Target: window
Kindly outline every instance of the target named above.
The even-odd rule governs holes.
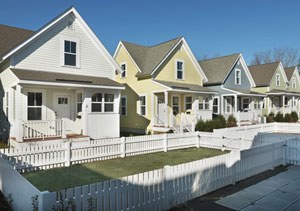
[[[120,65],[122,70],[124,71],[121,73],[121,78],[126,78],[127,76],[127,67],[126,63],[121,63],[121,65]]]
[[[289,99],[290,98],[286,96],[284,99],[284,103],[283,101],[285,107],[289,106],[288,105]]]
[[[245,110],[249,109],[250,99],[248,98],[243,98],[242,101],[242,109],[244,110],[247,109]]]
[[[140,96],[139,99],[140,113],[139,111],[140,115],[145,116],[146,114],[146,96]]]
[[[114,111],[113,106],[114,108],[114,94],[104,94],[104,112],[112,112]]]
[[[102,93],[96,93],[92,95],[92,112],[102,112],[102,97],[103,97]]]
[[[38,92],[28,92],[28,99],[27,108],[28,120],[42,120],[42,93]]]
[[[77,93],[77,113],[82,112],[82,106],[83,100],[82,93]]]
[[[77,42],[66,40],[64,40],[64,65],[68,66],[72,66],[76,67],[78,65],[77,62]]]
[[[232,98],[230,97],[228,98],[226,98],[226,111],[227,113],[231,113],[232,105]]]
[[[121,115],[123,116],[127,116],[127,96],[122,96],[121,99]]]
[[[58,104],[68,104],[68,98],[60,97],[58,99]]]
[[[276,76],[276,86],[280,86],[280,74],[277,73]]]
[[[201,100],[199,98],[199,110],[209,110],[209,99],[210,98],[206,97],[205,98]]]
[[[292,80],[292,85],[293,89],[296,89],[296,78],[293,77]]]
[[[184,63],[185,62],[181,61],[176,60],[176,79],[183,80],[184,80]]]
[[[9,108],[9,92],[5,92],[6,102],[5,109],[6,119],[8,122]]]
[[[186,98],[185,96],[185,110],[189,110],[192,109],[192,97],[191,96],[187,96]]]
[[[179,101],[179,97],[177,96],[173,96],[172,99],[172,105],[173,115],[177,116],[175,115],[179,114],[180,108]]]
[[[257,109],[261,109],[261,103],[258,99],[254,99],[254,109],[259,110]]]
[[[241,70],[237,69],[235,69],[235,84],[237,85],[241,85]]]
[[[218,107],[219,102],[219,98],[214,98],[213,101],[213,113],[218,114],[219,112],[219,105]]]

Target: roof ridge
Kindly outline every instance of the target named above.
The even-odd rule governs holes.
[[[228,55],[216,57],[202,60],[198,60],[198,62],[206,61],[211,60],[222,58],[231,56],[239,54],[241,54],[240,51],[239,53],[235,53]]]
[[[29,32],[34,32],[34,30],[31,30],[19,27],[12,26],[1,24],[0,25],[1,26],[8,27],[14,29],[25,30]]]
[[[150,46],[140,45],[142,44],[137,44],[135,43],[122,40],[120,41],[123,42],[136,45],[139,46],[149,48],[155,47],[161,45],[175,40],[180,38],[180,39],[184,37],[182,36],[178,37],[177,37],[173,39],[166,41],[165,41],[161,43]]]

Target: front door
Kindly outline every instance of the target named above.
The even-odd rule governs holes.
[[[56,119],[60,119],[65,118],[66,120],[66,129],[67,131],[71,131],[71,104],[70,99],[71,101],[71,96],[69,95],[56,95],[54,99],[54,110],[56,118]]]
[[[157,124],[160,125],[164,125],[165,117],[167,112],[165,108],[165,102],[164,95],[159,95],[157,99],[158,100],[157,109],[158,120]]]

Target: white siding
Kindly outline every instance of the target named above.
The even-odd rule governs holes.
[[[0,75],[1,82],[2,88],[1,86],[2,91],[6,91],[14,85],[16,85],[18,81],[18,79],[12,72],[9,68],[5,69]]]
[[[79,22],[75,18],[74,29],[67,29],[67,23],[70,16],[67,16],[43,34],[37,39],[19,52],[12,58],[12,63],[16,68],[52,72],[59,72],[94,76],[114,78],[115,69],[103,52],[98,48],[94,41],[89,38],[88,35],[81,26]],[[62,53],[61,38],[65,36],[76,38],[80,40],[80,68],[64,67],[61,64],[61,51]]]

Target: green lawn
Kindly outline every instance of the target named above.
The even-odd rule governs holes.
[[[166,165],[175,165],[188,162],[202,159],[215,156],[226,153],[228,152],[225,151],[203,148],[190,148],[186,149],[164,152],[129,157],[122,159],[117,159],[104,161],[100,161],[82,164],[74,165],[70,167],[52,169],[28,173],[22,175],[41,191],[47,190],[52,191],[60,190],[78,186],[85,185],[98,182],[144,172],[164,167]]]

